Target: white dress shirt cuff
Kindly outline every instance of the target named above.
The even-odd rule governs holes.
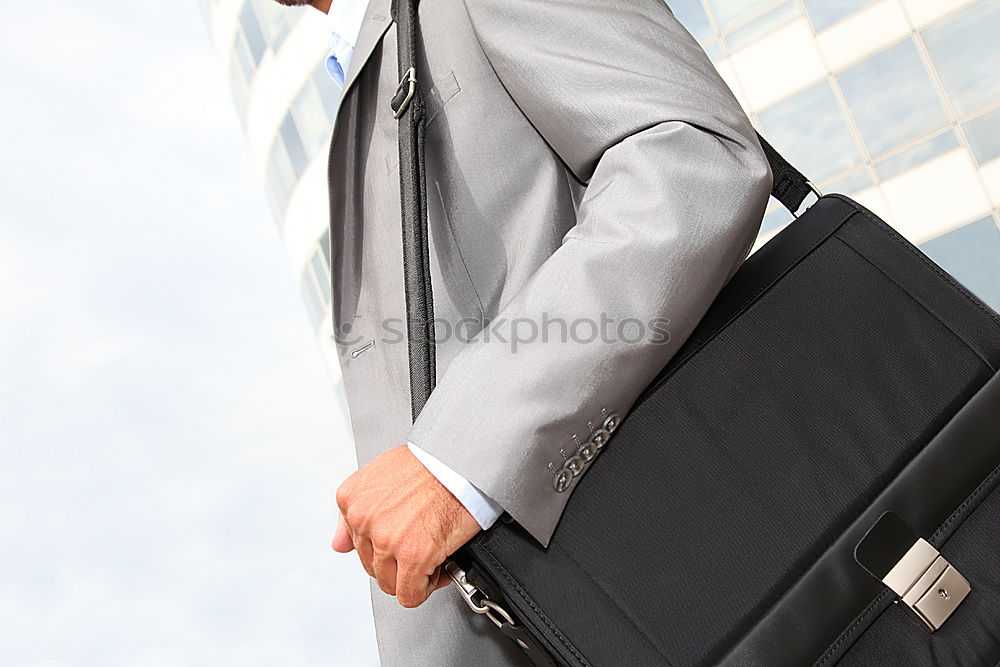
[[[496,502],[486,495],[470,482],[437,459],[409,441],[407,445],[413,454],[428,470],[436,478],[451,492],[468,511],[484,530],[490,528],[505,511]]]

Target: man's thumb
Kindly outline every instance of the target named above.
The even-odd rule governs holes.
[[[349,530],[343,515],[338,514],[338,523],[332,543],[333,550],[342,553],[348,553],[354,549],[353,541]]]

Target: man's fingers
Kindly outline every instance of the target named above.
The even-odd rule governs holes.
[[[405,445],[400,445],[380,455],[353,474],[336,491],[336,501],[341,515],[332,544],[336,551],[347,552],[353,547],[366,572],[376,580],[383,591],[395,595],[403,607],[416,607],[424,603],[433,591],[448,585],[449,579],[440,567],[446,556],[474,536],[481,529],[475,519],[447,489],[424,466]]]
[[[376,554],[373,563],[374,575],[381,590],[388,595],[396,595],[397,585],[397,563],[394,557],[389,554]]]
[[[425,568],[415,565],[397,561],[396,597],[400,605],[407,608],[414,608],[423,603],[434,589],[432,584],[436,584],[436,580],[427,576]]]
[[[348,553],[354,549],[354,543],[350,531],[342,514],[338,514],[338,523],[332,543],[333,550],[342,553]]]
[[[448,586],[448,585],[452,583],[452,579],[445,570],[443,566],[439,566],[435,571],[435,573],[429,578],[432,586],[432,592]]]
[[[374,551],[372,543],[370,539],[362,537],[356,537],[355,547],[358,556],[367,574],[373,578],[377,578],[374,567]]]
[[[332,543],[332,548],[339,553],[348,553],[353,550],[357,550],[358,557],[367,574],[372,577],[376,577],[374,565],[374,550],[370,539],[354,535],[342,514],[338,518],[338,525]],[[395,571],[392,576],[395,577]]]

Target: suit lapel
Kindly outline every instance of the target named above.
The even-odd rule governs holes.
[[[370,58],[372,54],[391,24],[390,11],[391,0],[371,0],[366,10],[365,14],[348,70],[346,74],[341,99],[345,97],[356,80],[361,70]]]
[[[346,164],[353,156],[345,155],[345,151],[353,150],[340,140],[342,127],[351,124],[351,109],[357,109],[357,104],[344,104],[361,72],[393,22],[390,15],[390,7],[393,0],[370,0],[365,13],[341,92],[336,106],[329,149],[328,164]],[[343,183],[330,179],[328,183],[331,210],[352,208],[351,198],[361,196]],[[338,218],[331,214],[331,225]],[[354,226],[348,224],[347,228],[353,232]],[[357,243],[351,243],[356,249],[360,247]]]

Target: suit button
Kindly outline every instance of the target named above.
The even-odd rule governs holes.
[[[579,456],[573,456],[564,463],[564,470],[569,470],[574,477],[579,475],[583,470],[586,464],[586,462]]]
[[[595,442],[589,442],[581,448],[578,454],[585,462],[590,462],[597,454],[600,448]]]
[[[598,449],[602,448],[607,442],[610,434],[608,430],[602,428],[595,431],[590,438],[590,442],[597,446]]]
[[[617,429],[619,425],[621,420],[620,415],[613,413],[608,416],[604,422],[603,426],[609,433],[613,433]]]
[[[557,493],[561,493],[566,490],[572,480],[573,476],[572,472],[564,468],[564,469],[559,472],[554,481],[554,487]]]

